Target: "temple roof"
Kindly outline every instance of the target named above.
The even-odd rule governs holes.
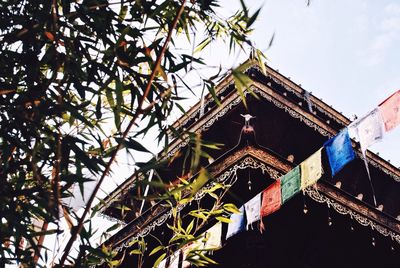
[[[257,63],[247,62],[248,67],[246,72],[254,81],[244,93],[249,102],[248,109],[245,108],[240,97],[235,88],[233,76],[229,74],[216,86],[216,95],[222,104],[217,105],[210,93],[206,96],[203,104],[198,103],[172,125],[175,129],[183,128],[193,132],[202,133],[204,139],[224,143],[222,150],[210,152],[214,159],[220,157],[235,146],[237,142],[237,136],[240,131],[242,119],[238,116],[249,112],[256,116],[255,122],[260,143],[283,158],[293,155],[297,163],[303,160],[319,147],[329,138],[335,135],[339,130],[348,125],[351,121],[343,115],[277,71],[267,66],[265,74]],[[387,196],[386,189],[400,189],[400,170],[368,150],[367,155],[369,163],[373,168],[374,183],[379,184],[377,195]],[[138,180],[143,179],[143,174],[135,174],[129,178],[119,187],[106,197],[102,203],[101,209],[107,216],[118,217],[107,208],[118,203],[124,202],[126,196]],[[170,142],[167,152],[163,151],[159,155],[159,160],[170,159],[187,146],[187,137]],[[175,164],[170,165],[169,170],[160,171],[164,177],[169,177],[168,181],[176,179],[177,174],[174,168],[179,169],[179,160],[174,160]],[[347,190],[356,196],[363,192],[369,191],[367,186],[361,187],[357,181],[353,181]],[[400,214],[400,208],[394,209],[393,201],[389,204],[391,216],[396,217]],[[360,167],[360,163],[356,161],[357,173],[362,177],[366,176]],[[230,130],[230,133],[220,133],[218,129]],[[294,136],[290,134],[301,129],[308,129],[300,131]],[[305,140],[310,148],[303,148]],[[388,205],[381,201],[385,211]],[[368,201],[369,193],[363,194]],[[345,187],[349,182],[341,182]],[[133,214],[128,221],[134,219]],[[254,98],[253,93],[259,98]],[[355,148],[359,145],[354,143]],[[289,134],[284,132],[289,130]],[[378,179],[383,176],[382,180]]]
[[[217,105],[209,94],[202,105],[198,103],[172,125],[177,129],[184,128],[192,132],[201,133],[202,139],[224,144],[220,150],[210,150],[206,149],[211,158],[202,160],[202,165],[206,168],[213,179],[198,191],[194,197],[195,203],[207,205],[207,190],[216,182],[233,186],[231,196],[224,201],[241,205],[321,148],[325,142],[352,122],[340,113],[275,70],[267,66],[265,74],[256,63],[252,63],[245,71],[254,80],[245,92],[247,107],[243,104],[241,96],[237,93],[232,75],[228,74],[216,88],[216,94],[221,103]],[[273,236],[278,232],[287,232],[290,225],[286,219],[297,221],[297,228],[308,228],[307,232],[313,232],[313,228],[320,228],[326,237],[319,238],[318,243],[328,243],[325,238],[332,237],[329,246],[334,245],[335,238],[342,239],[337,245],[341,249],[343,241],[347,247],[344,253],[350,256],[355,253],[353,247],[361,247],[365,250],[369,250],[366,242],[371,232],[374,244],[377,238],[381,244],[379,254],[372,255],[363,262],[378,262],[381,252],[390,264],[396,256],[385,247],[400,248],[400,170],[370,151],[366,152],[377,202],[374,206],[372,191],[357,142],[351,141],[358,157],[348,164],[337,174],[332,177],[327,169],[319,181],[291,200],[268,220],[280,222],[272,225],[268,234],[261,236],[271,243],[276,239],[283,244],[285,240]],[[162,201],[156,202],[146,201],[144,210],[138,213],[142,201],[132,198],[141,190],[139,181],[147,175],[135,174],[104,200],[101,210],[108,217],[119,220],[124,223],[124,227],[104,243],[118,250],[130,247],[131,242],[152,233],[163,236],[164,228],[157,228],[168,222],[173,210]],[[167,150],[160,153],[157,158],[162,162],[166,161],[168,165],[157,167],[155,171],[165,184],[180,176],[183,163],[181,151],[187,150],[189,141],[187,136],[182,139],[172,141]],[[292,229],[296,243],[306,243],[305,252],[313,249],[313,240]],[[320,213],[329,213],[328,219],[334,218],[337,228],[336,232],[329,235],[323,226],[325,216]],[[307,219],[299,216],[302,212],[301,206],[308,200],[316,201],[307,206],[313,211],[311,218]],[[178,212],[187,213],[197,205],[185,203],[177,206]],[[121,215],[117,207],[125,206],[131,209],[127,214]],[[254,117],[249,124],[244,122],[243,117],[247,113]],[[347,232],[348,226],[357,230],[353,238]],[[321,253],[318,258],[323,264],[325,255]],[[327,166],[327,158],[323,156],[323,166]],[[237,243],[232,241],[228,250]],[[331,210],[336,211],[335,215],[329,214]],[[353,227],[353,223],[358,223],[358,227]],[[341,250],[335,249],[332,254]]]

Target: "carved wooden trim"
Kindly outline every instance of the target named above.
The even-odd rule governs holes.
[[[266,65],[267,76],[271,77],[273,81],[285,87],[285,89],[294,93],[300,98],[304,98],[304,94],[305,90],[300,86],[292,81],[288,78],[277,71]],[[317,107],[322,112],[326,114],[330,117],[336,120],[345,125],[347,125],[350,123],[349,119],[329,106],[325,103],[319,99],[312,95],[310,95],[310,100],[312,101],[313,105]],[[259,69],[258,65],[254,67]]]
[[[400,222],[378,210],[369,206],[361,201],[342,193],[339,189],[323,182],[318,182],[318,183],[305,189],[305,193],[315,201],[320,203],[324,203],[329,207],[333,209],[340,214],[344,215],[348,215],[353,219],[354,219],[360,224],[364,226],[368,226],[372,229],[387,237],[390,236],[392,240],[394,240],[400,243]]]
[[[172,213],[171,209],[159,203],[142,215],[128,224],[121,230],[107,241],[105,243],[112,245],[112,247],[118,251],[130,246],[130,242],[141,237],[145,237],[158,226],[163,224],[171,217]],[[277,179],[283,174],[271,166],[257,159],[255,159],[249,154],[245,154],[236,162],[232,162],[230,167],[224,170],[214,178],[217,183],[225,183],[228,185],[233,185],[236,181],[236,174],[237,170],[246,168],[259,169],[269,174],[272,178]],[[206,190],[210,189],[215,184],[212,181],[198,191],[194,197],[194,200],[201,200],[206,194]],[[186,204],[178,206],[178,211],[180,211],[187,206],[187,202]],[[252,151],[257,153],[258,151]]]
[[[212,176],[215,177],[222,173],[223,171],[239,162],[239,160],[244,158],[250,156],[266,164],[276,172],[269,171],[276,174],[270,177],[277,179],[281,176],[277,174],[283,174],[287,172],[291,169],[291,166],[287,163],[282,162],[278,157],[271,154],[261,149],[256,148],[251,146],[245,146],[245,147],[229,155],[220,162],[215,164],[211,166],[209,171]]]
[[[323,121],[306,111],[301,107],[289,101],[269,87],[257,82],[254,82],[249,88],[255,93],[259,95],[264,99],[269,101],[277,107],[284,110],[286,112],[291,116],[305,123],[309,127],[317,131],[322,135],[331,138],[338,132],[332,128],[324,121]],[[189,130],[193,132],[201,132],[206,130],[222,117],[229,111],[242,102],[239,95],[235,93],[228,96],[230,97],[225,98],[221,105],[210,113],[206,115],[193,126]],[[367,152],[368,161],[374,166],[380,169],[391,177],[396,181],[400,182],[400,171],[396,168],[371,152]],[[171,144],[169,152],[163,157],[168,158],[174,155],[178,150],[187,145],[187,143],[180,141],[176,141]],[[249,89],[244,91],[245,95],[249,94]]]
[[[258,82],[254,82],[249,88],[254,92],[286,112],[291,116],[303,122],[309,127],[317,131],[323,136],[332,137],[338,132],[331,128],[326,122],[322,121],[299,106],[291,102],[277,93],[271,88]],[[201,132],[206,130],[221,118],[228,112],[241,103],[241,98],[235,91],[222,101],[221,105],[211,111],[191,126],[189,130],[193,132]],[[367,151],[367,157],[370,164],[386,173],[396,181],[400,183],[400,170],[371,152]],[[300,87],[276,71],[267,66],[267,74],[285,86],[287,89],[301,97],[304,90]],[[346,125],[350,122],[348,119],[315,97],[311,96],[314,105],[318,104],[319,108],[332,114],[337,119]],[[162,156],[162,159],[170,158],[178,151],[188,145],[188,137],[184,136],[182,139],[173,141],[169,147],[168,153]],[[105,200],[107,204],[110,204],[119,198],[125,191],[126,193],[129,189],[123,185],[129,185],[128,187],[133,187],[133,182],[137,177],[133,177],[126,182],[108,197]],[[232,76],[227,76],[218,87],[217,94],[224,91],[228,86],[232,84]],[[197,114],[196,110],[199,106],[199,103],[189,110],[188,114],[190,118],[182,117],[180,122],[185,119],[189,120],[193,114]],[[101,211],[103,211],[108,207],[101,205]],[[257,68],[257,63],[248,68]],[[249,94],[248,88],[243,94]],[[211,101],[210,97],[207,101]]]
[[[314,200],[320,203],[325,203],[339,213],[344,215],[348,215],[362,225],[367,226],[385,236],[389,236],[400,244],[400,223],[395,219],[374,208],[370,207],[365,203],[353,197],[346,194],[339,189],[320,180],[318,183],[305,189],[304,192]],[[277,179],[282,175],[291,170],[292,166],[279,160],[278,158],[260,149],[252,147],[245,147],[224,160],[223,162],[217,164],[211,169],[216,175],[215,180],[220,183],[234,184],[237,178],[232,178],[238,169],[251,168],[264,170],[273,178]],[[120,250],[129,246],[131,241],[146,236],[157,227],[165,223],[171,215],[172,210],[159,204],[152,208],[148,215],[143,215],[129,224],[108,241],[115,249]],[[201,200],[206,194],[206,190],[214,186],[212,181],[195,194],[194,200]],[[187,204],[178,206],[178,211],[182,210]]]

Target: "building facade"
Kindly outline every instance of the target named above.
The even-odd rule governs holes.
[[[371,152],[366,153],[372,181],[369,181],[358,143],[351,141],[358,158],[349,163],[338,173],[332,176],[329,171],[326,156],[322,156],[323,176],[315,185],[306,188],[281,206],[279,210],[261,219],[265,230],[260,233],[260,221],[244,231],[226,240],[227,224],[222,225],[222,247],[212,252],[212,258],[219,264],[212,267],[400,267],[400,170]],[[207,150],[210,159],[202,159],[201,165],[206,167],[213,181],[231,186],[223,201],[240,207],[318,150],[328,140],[351,123],[349,119],[272,68],[266,67],[266,74],[255,62],[247,68],[246,72],[254,82],[245,90],[246,106],[235,88],[234,78],[230,74],[216,87],[219,106],[210,95],[193,107],[173,125],[177,129],[182,128],[201,134],[202,139],[223,144],[220,150]],[[144,178],[142,174],[132,177],[105,199],[101,212],[108,217],[122,221],[125,226],[105,243],[121,253],[128,251],[133,241],[141,237],[152,246],[152,236],[167,241],[172,235],[166,226],[171,219],[171,208],[160,202],[146,201],[143,209],[142,201],[131,198],[144,190],[138,181]],[[154,171],[166,183],[174,181],[180,176],[184,162],[183,152],[188,148],[189,139],[172,141],[166,153],[160,154],[160,160],[174,159],[169,164]],[[210,181],[194,195],[194,202],[177,206],[180,213],[185,214],[200,206],[209,207],[213,202],[206,192],[212,185]],[[138,261],[137,257],[126,254],[122,267],[131,267]],[[155,257],[143,260],[143,267],[151,267]],[[130,211],[123,214],[115,207],[128,206]],[[187,265],[181,252],[180,263],[169,265]],[[151,188],[148,194],[157,194],[157,190]],[[246,119],[245,114],[253,116]]]

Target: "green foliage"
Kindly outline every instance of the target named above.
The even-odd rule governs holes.
[[[189,249],[185,251],[187,261],[196,266],[206,266],[210,264],[217,264],[209,256],[209,252],[214,249],[206,248],[202,246],[209,239],[200,231],[214,222],[230,223],[229,216],[233,213],[241,213],[234,204],[228,203],[223,203],[222,199],[229,189],[231,185],[224,185],[211,180],[210,187],[204,188],[204,192],[216,200],[211,208],[203,208],[191,209],[188,214],[182,215],[175,210],[172,214],[173,216],[172,225],[167,225],[173,234],[168,243],[164,245],[159,241],[160,245],[156,247],[149,253],[143,252],[150,256],[155,255],[159,255],[154,265],[155,268],[161,261],[172,253],[185,248],[190,245]],[[182,190],[182,194],[178,196],[182,199],[175,200],[178,203],[183,200],[189,202],[194,201],[190,191]],[[197,180],[201,179],[202,175],[200,170]],[[183,183],[183,186],[192,186],[192,184]]]
[[[71,187],[77,183],[83,192],[85,182],[96,179],[106,172],[107,163],[113,163],[112,155],[123,146],[128,154],[150,151],[138,139],[147,135],[151,128],[159,133],[158,142],[168,144],[168,133],[173,132],[179,138],[190,136],[192,143],[189,176],[201,171],[192,185],[169,191],[169,195],[182,202],[180,191],[189,187],[193,195],[208,179],[206,171],[200,167],[200,157],[208,157],[202,148],[218,146],[202,141],[200,135],[175,131],[165,121],[175,108],[182,109],[177,88],[190,88],[183,75],[207,64],[196,54],[217,40],[227,40],[230,50],[251,46],[248,36],[259,11],[251,15],[243,3],[243,9],[225,20],[215,13],[216,1],[187,1],[169,0],[161,1],[55,0],[50,1],[38,0],[16,1],[0,1],[0,240],[0,264],[21,262],[25,266],[37,265],[37,256],[45,263],[48,249],[42,245],[38,236],[50,235],[54,230],[43,230],[43,222],[58,225],[60,216],[80,218],[62,203],[62,199],[71,195]],[[114,260],[115,253],[106,248],[98,248],[89,240],[96,232],[91,216],[86,222],[79,234],[80,244],[78,257],[68,257],[69,262],[77,266],[104,260],[111,267],[118,266],[122,260]],[[196,53],[177,50],[177,44],[183,34],[187,38],[188,46],[192,48],[192,35],[198,29],[204,29],[204,41],[197,45]],[[175,240],[170,243],[184,243],[194,236],[196,229],[193,225],[185,228],[174,224]],[[193,211],[190,215],[206,223],[212,215],[225,222],[226,212],[232,212],[232,208],[222,207],[223,212],[215,214],[209,211]],[[248,84],[248,77],[234,69],[235,82],[241,95]],[[214,78],[199,78],[218,103],[213,82],[219,78],[220,70]],[[145,245],[138,243],[139,248],[130,254],[144,254]],[[131,123],[134,129],[127,138],[126,126]],[[144,167],[145,172],[158,164],[153,162]],[[199,260],[212,262],[205,255]],[[125,214],[131,208],[120,207]],[[27,241],[27,246],[20,246],[20,241]],[[159,260],[166,256],[163,248]],[[219,199],[212,191],[213,198]],[[151,77],[152,70],[156,76]]]

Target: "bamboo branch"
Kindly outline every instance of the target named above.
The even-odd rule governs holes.
[[[104,179],[110,171],[112,163],[115,161],[118,152],[122,147],[123,142],[126,138],[132,127],[140,115],[143,114],[143,105],[150,91],[152,83],[161,64],[161,61],[166,51],[168,44],[172,38],[172,34],[177,25],[179,19],[185,8],[186,0],[183,0],[180,8],[177,13],[169,30],[168,35],[158,57],[157,57],[155,65],[150,76],[149,80],[139,104],[138,108],[135,113],[124,132],[123,133],[121,141],[118,144],[106,166],[106,167],[94,189],[86,205],[86,207],[81,217],[78,221],[77,226],[71,230],[71,237],[68,242],[64,250],[64,252],[60,260],[59,266],[63,266],[67,258],[72,246],[78,235],[82,230],[84,221],[91,207],[92,203],[95,198],[100,187]]]

